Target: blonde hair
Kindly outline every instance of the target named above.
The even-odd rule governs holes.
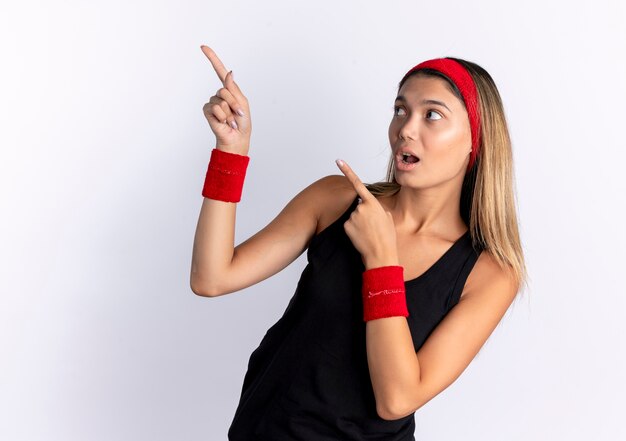
[[[512,275],[518,287],[518,293],[526,286],[528,276],[518,228],[516,201],[515,197],[512,149],[507,123],[501,98],[497,88],[489,73],[477,64],[461,59],[448,57],[462,64],[472,76],[477,88],[480,113],[481,144],[475,164],[465,175],[462,188],[460,204],[461,216],[468,226],[473,245],[481,248],[490,253],[498,264]],[[374,196],[391,196],[399,191],[400,187],[395,178],[394,157],[390,156],[385,181],[365,185]],[[430,69],[419,69],[399,83],[398,92],[408,77],[415,75],[437,76],[445,79],[453,92],[463,104],[463,99],[458,89],[448,77],[437,71]]]

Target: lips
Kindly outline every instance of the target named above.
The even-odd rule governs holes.
[[[403,161],[407,163],[416,163],[420,161],[420,159],[414,156],[407,153],[406,153],[402,155],[403,157]]]
[[[414,162],[407,162],[402,159],[398,159],[398,155],[395,158],[395,170],[398,172],[408,172],[420,167],[421,163],[416,157],[410,156]]]
[[[396,157],[398,161],[402,161],[406,159],[407,159],[407,162],[413,163],[417,162],[421,159],[416,155],[416,153],[409,149],[404,147],[401,147],[396,153]]]

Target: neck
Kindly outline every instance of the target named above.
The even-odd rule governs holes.
[[[450,180],[446,185],[427,188],[413,188],[406,186],[401,186],[399,192],[389,198],[386,209],[392,213],[396,229],[401,234],[432,236],[456,238],[468,230],[460,214],[461,186]]]

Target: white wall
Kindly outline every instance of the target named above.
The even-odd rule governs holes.
[[[455,56],[479,63],[491,73],[502,95],[512,134],[521,232],[531,278],[527,296],[514,304],[479,355],[453,385],[416,413],[418,440],[610,440],[624,438],[626,431],[619,423],[625,391],[624,312],[624,200],[626,37],[626,8],[621,1],[449,1],[445,2],[391,1],[364,6],[362,2],[302,2],[110,1],[5,2],[0,3],[0,414],[0,440],[224,440],[236,406],[249,355],[284,310],[306,261],[304,255],[281,273],[241,292],[211,300],[194,295],[188,285],[193,237],[202,199],[201,189],[214,137],[200,109],[221,85],[199,46],[204,43],[214,48],[251,102],[253,128],[249,169],[237,215],[237,244],[264,227],[297,192],[321,176],[340,173],[333,160],[345,158],[365,182],[383,178],[388,147],[387,130],[398,80],[416,62],[439,56]]]

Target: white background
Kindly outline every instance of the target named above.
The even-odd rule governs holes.
[[[239,398],[248,358],[268,328],[282,315],[307,259],[304,255],[281,273],[247,289],[214,300],[196,296],[189,288],[190,259],[206,166],[215,140],[201,107],[222,86],[199,44],[212,46],[250,100],[253,126],[249,169],[237,213],[236,244],[264,227],[297,192],[324,175],[340,173],[333,160],[343,157],[366,183],[383,179],[388,155],[387,131],[398,82],[410,67],[428,58],[454,56],[477,62],[491,73],[503,97],[513,142],[520,229],[530,274],[530,289],[512,307],[477,357],[457,381],[416,413],[417,440],[612,440],[626,437],[622,423],[626,362],[624,347],[625,273],[623,212],[625,191],[626,7],[622,1],[390,1],[384,2],[192,1],[2,1],[0,14],[0,440],[224,440]]]

